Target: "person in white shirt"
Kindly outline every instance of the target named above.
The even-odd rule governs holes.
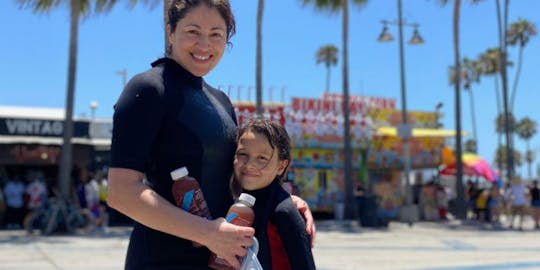
[[[29,184],[27,186],[25,191],[28,196],[27,207],[29,211],[33,210],[38,209],[42,207],[46,201],[47,197],[47,191],[46,187],[44,183],[41,179],[37,178],[36,178]]]
[[[523,230],[522,225],[527,203],[527,189],[519,178],[515,178],[512,182],[511,186],[509,188],[508,196],[508,200],[511,204],[511,216],[509,220],[510,222],[509,228],[513,228],[515,222],[515,218],[519,215],[519,230]]]

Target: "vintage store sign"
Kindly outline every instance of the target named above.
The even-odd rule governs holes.
[[[63,132],[63,122],[60,121],[42,120],[12,119],[5,119],[5,124],[7,128],[8,134],[13,135],[23,135],[46,136],[61,136]]]
[[[29,119],[8,118],[0,118],[0,135],[23,136],[32,136],[55,137],[62,137],[64,128],[64,121],[58,120]],[[74,122],[74,130],[73,137],[87,137],[88,135],[89,122]]]

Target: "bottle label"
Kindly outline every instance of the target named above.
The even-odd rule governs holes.
[[[173,191],[173,195],[175,199],[176,205],[186,211],[198,216],[206,218],[211,219],[210,211],[209,210],[202,191],[201,189],[196,188],[194,189],[190,189],[184,192],[176,190],[177,192]]]
[[[187,192],[184,194],[183,202],[182,200],[181,208],[186,211],[190,211],[191,205],[193,198],[194,190],[191,190]]]
[[[244,218],[237,213],[233,212],[231,212],[225,218],[227,222],[231,223],[236,225],[249,227],[252,223],[253,222],[249,220]]]
[[[193,190],[193,198],[191,199],[192,203],[191,202],[190,212],[199,216],[202,217],[206,218],[211,219],[211,214],[210,214],[208,206],[205,200],[201,189],[197,189]]]

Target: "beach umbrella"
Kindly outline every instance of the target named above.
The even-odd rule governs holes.
[[[500,178],[498,174],[484,159],[479,156],[475,154],[469,153],[465,153],[462,155],[463,169],[463,174],[470,176],[476,176],[481,177],[491,182],[497,182],[500,186]],[[456,166],[455,162],[449,164],[443,165],[443,167],[439,170],[439,174],[445,176],[452,175],[456,175]]]

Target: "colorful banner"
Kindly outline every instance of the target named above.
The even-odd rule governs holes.
[[[234,105],[235,113],[237,117],[238,126],[243,126],[247,120],[255,116],[256,107],[254,103],[236,103]],[[284,108],[283,104],[264,104],[263,117],[279,123],[282,125],[285,125]]]

